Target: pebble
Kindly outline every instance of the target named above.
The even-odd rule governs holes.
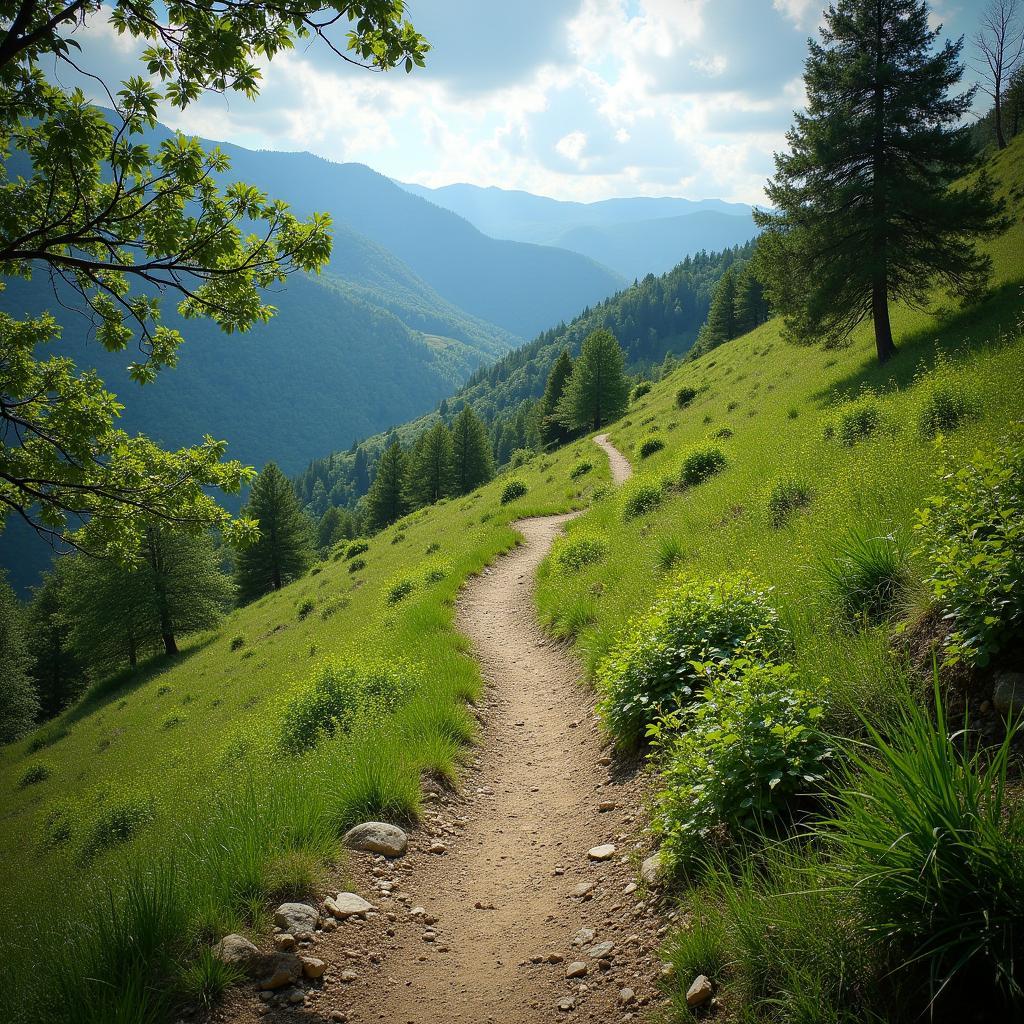
[[[354,970],[348,969],[341,972],[340,979],[344,984],[349,984],[357,980],[358,975]]]
[[[572,895],[579,898],[583,898],[588,896],[596,886],[595,882],[586,881],[577,884],[574,888]]]
[[[445,844],[438,841],[436,841],[431,843],[428,849],[428,853],[433,854],[440,855],[445,853],[447,848]]]
[[[585,945],[593,941],[595,937],[595,931],[587,927],[582,927],[576,934],[573,940],[573,944],[577,946]]]
[[[598,861],[606,861],[612,858],[616,852],[616,847],[613,843],[608,843],[591,848],[588,852],[588,856],[591,860]]]
[[[587,976],[588,971],[588,966],[586,962],[582,961],[574,961],[567,966],[565,973],[565,978],[570,979]]]
[[[615,810],[617,804],[612,800],[603,800],[598,805],[598,812],[609,812]]]
[[[565,996],[557,1004],[558,1011],[567,1012],[571,1011],[575,1008],[576,1002],[574,996]]]
[[[629,1006],[636,1002],[636,996],[633,989],[626,987],[621,989],[618,996],[618,1003],[622,1006]]]
[[[287,932],[274,934],[273,940],[275,948],[280,951],[288,951],[294,949],[296,945],[296,940],[295,936]]]

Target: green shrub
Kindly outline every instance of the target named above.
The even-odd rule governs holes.
[[[641,741],[649,724],[691,702],[701,689],[707,675],[703,666],[713,662],[723,672],[736,656],[771,659],[786,646],[786,636],[766,590],[744,575],[724,578],[709,583],[680,579],[666,587],[649,610],[632,620],[598,667],[599,711],[607,727],[624,746]]]
[[[680,482],[685,486],[696,486],[722,471],[727,466],[727,461],[721,449],[713,446],[694,449],[683,461],[680,472]]]
[[[304,619],[315,609],[315,602],[311,599],[304,599],[298,607],[297,613],[300,620]]]
[[[663,854],[673,867],[689,867],[705,848],[713,831],[724,825],[735,838],[744,830],[763,830],[768,822],[785,814],[795,798],[818,786],[830,751],[827,739],[817,726],[824,711],[809,694],[798,688],[793,667],[737,659],[724,673],[715,664],[707,667],[714,674],[703,690],[703,700],[652,725],[648,732],[659,755],[661,774],[654,828],[661,837]]]
[[[575,480],[590,472],[593,468],[592,462],[587,461],[578,461],[573,467],[569,474],[570,479]]]
[[[341,660],[328,660],[319,665],[303,688],[288,699],[283,710],[279,739],[281,748],[295,755],[313,747],[324,737],[348,732],[357,718],[364,715],[375,717],[393,712],[411,693],[416,685],[417,674],[409,663],[394,659],[388,661],[355,663]]]
[[[723,427],[714,432],[713,436],[717,439],[727,439],[734,436],[734,431],[728,427]]]
[[[20,777],[18,782],[19,788],[24,788],[45,781],[51,774],[49,767],[41,762],[35,762],[25,768]]]
[[[573,573],[580,571],[587,566],[602,561],[608,553],[608,542],[602,537],[590,534],[577,534],[559,541],[556,547],[554,559],[557,565],[562,571]]]
[[[340,611],[349,606],[350,600],[347,596],[330,600],[322,608],[320,614],[321,619],[325,621]]]
[[[638,448],[638,453],[641,458],[647,458],[661,450],[665,447],[663,440],[657,437],[648,437],[641,442]]]
[[[155,818],[155,805],[152,798],[129,794],[123,794],[110,799],[104,804],[86,832],[82,852],[84,860],[90,859],[102,851],[130,840]]]
[[[844,614],[851,618],[862,618],[874,623],[885,621],[898,609],[910,581],[909,553],[898,535],[875,535],[854,531],[839,546],[836,553],[820,562],[821,570],[827,589]]]
[[[245,638],[241,635],[235,635],[230,642],[230,650],[233,652],[242,648],[245,643]]]
[[[676,391],[675,401],[676,405],[679,409],[683,409],[689,406],[698,395],[698,390],[690,386],[682,386]]]
[[[406,538],[405,532],[400,530],[395,533],[392,537],[390,543],[393,545],[404,542]]]
[[[979,410],[978,403],[960,383],[947,380],[938,380],[926,385],[926,393],[918,417],[918,424],[921,434],[927,438],[951,431],[965,421],[977,417]]]
[[[652,385],[649,381],[640,381],[634,385],[630,393],[630,401],[634,402],[638,400],[649,393]]]
[[[952,627],[944,642],[945,659],[951,664],[962,660],[981,667],[1020,636],[1024,618],[1024,448],[1017,434],[991,454],[979,452],[959,469],[947,454],[941,474],[942,493],[930,499],[917,513],[915,527],[927,565],[925,584],[936,603],[942,608]]]
[[[524,481],[517,478],[508,481],[504,487],[501,496],[501,504],[507,504],[525,495],[528,489]]]
[[[365,568],[367,563],[364,558],[354,558],[350,563],[348,567],[348,573],[353,574]]]
[[[536,452],[531,449],[525,448],[520,448],[513,451],[510,456],[509,461],[509,467],[515,469],[520,468],[529,462],[535,456]]]
[[[659,484],[648,482],[634,482],[626,485],[623,491],[622,518],[628,520],[643,516],[654,510],[661,502],[663,498],[663,491]]]
[[[393,605],[399,603],[412,593],[415,587],[415,581],[409,577],[400,577],[390,582],[386,595],[386,600],[389,605]]]
[[[885,737],[865,721],[872,746],[852,749],[834,815],[822,824],[821,839],[833,848],[836,869],[857,901],[869,929],[893,947],[895,970],[904,975],[926,974],[933,996],[946,986],[955,993],[962,979],[969,992],[986,991],[994,1019],[1011,1019],[998,1013],[996,992],[1019,1005],[1024,1001],[1024,966],[1020,958],[1020,937],[1024,932],[1024,814],[1019,800],[1012,798],[1005,784],[1014,741],[1022,732],[1018,721],[998,748],[965,750],[964,732],[950,733],[935,680],[936,718],[908,695],[899,725]]]
[[[851,403],[840,415],[834,429],[835,435],[844,446],[851,447],[874,434],[881,424],[881,411],[877,400],[871,393],[867,393]]]
[[[767,503],[772,526],[778,529],[783,526],[793,513],[809,505],[812,497],[812,489],[806,481],[791,477],[777,480],[770,489]]]
[[[63,724],[53,724],[42,729],[27,743],[26,752],[30,754],[35,753],[52,745],[70,734],[70,728]]]
[[[440,543],[436,541],[429,543],[426,549],[426,554],[429,555],[440,551],[441,547]]]
[[[453,573],[453,568],[450,562],[443,560],[435,560],[423,568],[421,575],[422,580],[426,584],[431,584],[440,582],[449,577]]]
[[[348,545],[345,551],[345,559],[348,560],[367,551],[370,545],[364,540],[353,540]]]

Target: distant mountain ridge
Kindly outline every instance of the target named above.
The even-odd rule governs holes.
[[[463,217],[492,237],[560,247],[589,257],[631,280],[668,271],[688,255],[703,251],[716,251],[749,241],[757,232],[749,205],[716,199],[692,200],[676,197],[647,197],[615,198],[589,203],[558,200],[521,191],[458,183],[435,188],[400,182],[402,188]]]

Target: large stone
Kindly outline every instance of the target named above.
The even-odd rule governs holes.
[[[712,998],[713,988],[709,979],[704,975],[699,975],[693,981],[686,994],[686,1000],[688,1008],[695,1008],[702,1005]]]
[[[298,956],[292,953],[278,953],[269,958],[265,966],[265,976],[259,983],[258,987],[266,991],[279,989],[293,984],[300,980],[303,974],[303,967],[302,962]]]
[[[350,829],[343,838],[343,842],[346,847],[359,851],[380,854],[393,858],[404,855],[408,846],[408,839],[405,832],[396,826],[380,822],[365,822]]]
[[[596,861],[605,861],[610,859],[616,854],[616,845],[609,843],[591,848],[588,852],[589,859]]]
[[[574,961],[567,966],[565,973],[566,979],[572,979],[586,976],[588,972],[588,966],[586,962],[582,961]]]
[[[274,919],[275,925],[283,930],[293,934],[314,931],[319,920],[318,911],[313,907],[306,904],[296,903],[286,903],[279,906],[275,912]]]
[[[266,957],[253,943],[243,936],[234,933],[226,936],[214,946],[212,951],[215,958],[226,964],[237,967],[251,977],[255,977],[263,974],[266,964]]]
[[[644,860],[641,867],[640,874],[642,881],[647,885],[653,887],[658,885],[662,879],[663,871],[663,865],[662,858],[660,853],[655,853]]]
[[[340,892],[333,898],[327,898],[324,902],[325,907],[335,918],[346,919],[350,917],[363,916],[369,911],[374,909],[373,905],[358,895],[350,892]]]
[[[608,959],[611,955],[615,947],[615,943],[609,939],[596,944],[590,948],[588,952],[591,957],[595,959]]]
[[[1013,715],[1018,716],[1024,713],[1024,673],[1003,671],[996,674],[994,681],[993,696],[992,700],[996,710],[1005,716]]]
[[[317,979],[323,976],[327,966],[324,960],[310,956],[301,956],[300,959],[303,975],[308,979]]]

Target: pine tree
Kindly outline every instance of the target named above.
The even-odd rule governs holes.
[[[584,341],[578,358],[559,402],[557,412],[560,419],[569,429],[582,431],[597,430],[621,416],[627,410],[629,385],[625,372],[623,352],[614,335],[606,329],[600,328],[590,333]]]
[[[455,493],[464,494],[489,481],[495,475],[492,451],[486,428],[471,406],[467,404],[459,412],[452,426],[453,482]]]
[[[408,504],[405,492],[406,456],[396,438],[383,452],[378,462],[374,479],[365,498],[366,526],[375,533],[401,518],[408,510]]]
[[[352,475],[353,486],[357,497],[361,497],[367,493],[370,483],[369,462],[365,450],[360,447],[356,449]]]
[[[87,681],[85,665],[72,645],[67,603],[66,559],[57,562],[52,570],[44,575],[42,582],[35,590],[27,614],[27,634],[32,661],[31,674],[39,697],[41,717],[46,719],[52,718],[76,700],[85,688]]]
[[[0,745],[12,742],[30,730],[35,722],[39,709],[39,701],[29,675],[30,658],[25,633],[24,614],[15,594],[6,581],[5,575],[0,571]]]
[[[266,465],[254,483],[244,513],[257,521],[260,532],[259,539],[236,553],[236,579],[239,599],[245,603],[273,590],[277,590],[290,581],[302,575],[312,559],[312,525],[301,509],[293,487],[277,466],[271,462]]]
[[[930,30],[925,0],[840,0],[826,12],[820,43],[812,41],[804,72],[808,103],[787,136],[792,151],[776,155],[776,173],[765,192],[777,212],[757,212],[754,217],[765,230],[758,244],[756,264],[772,305],[784,314],[789,335],[798,340],[843,341],[861,320],[873,319],[878,360],[885,362],[895,351],[889,316],[890,298],[923,307],[936,284],[963,299],[976,294],[988,277],[991,261],[975,249],[973,239],[991,235],[1002,227],[991,183],[984,175],[950,190],[949,185],[972,167],[974,156],[968,127],[961,125],[975,92],[951,93],[962,77],[961,40],[934,49],[940,32]]]
[[[715,290],[707,321],[701,328],[694,346],[695,353],[704,353],[737,336],[735,316],[735,309],[737,293],[737,276],[733,267],[729,267],[722,276]]]
[[[748,262],[743,265],[736,277],[734,308],[734,337],[739,337],[766,322],[769,316],[769,309],[762,284],[757,278],[752,264]]]
[[[557,408],[573,369],[573,362],[567,348],[563,349],[549,371],[543,396],[540,401],[542,418],[541,436],[544,444],[560,445],[571,439],[574,432],[565,426],[558,417]]]
[[[433,504],[452,493],[454,482],[454,459],[452,434],[444,422],[439,419],[432,427],[421,435],[408,461],[406,477],[408,498],[411,504],[418,506]]]
[[[338,507],[331,505],[319,521],[317,528],[316,547],[322,553],[327,553],[344,536],[347,523],[347,518]]]

